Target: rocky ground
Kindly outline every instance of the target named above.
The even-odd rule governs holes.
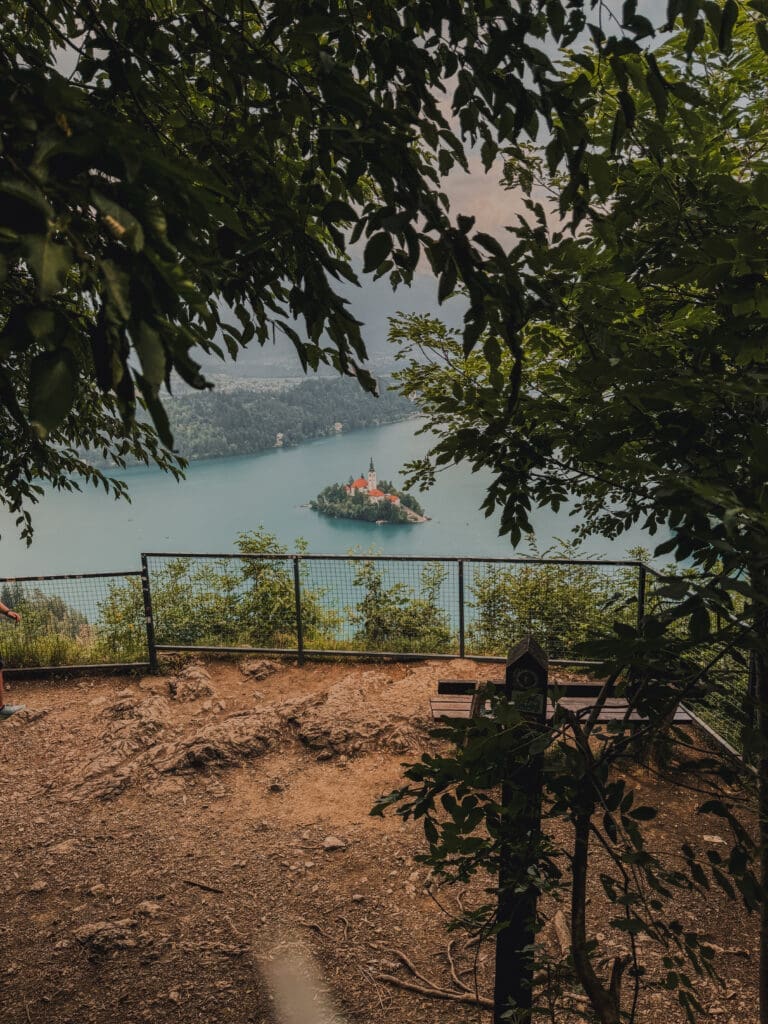
[[[17,684],[9,697],[30,709],[0,725],[3,812],[0,851],[0,1021],[16,1024],[251,1022],[473,1022],[490,1019],[487,1009],[473,1004],[475,989],[488,998],[492,950],[446,934],[445,924],[459,904],[478,895],[432,890],[426,871],[412,859],[424,846],[419,826],[368,816],[375,798],[398,784],[402,764],[430,746],[428,700],[440,676],[486,678],[488,669],[467,662],[378,665],[209,662],[175,667],[166,676]],[[756,1022],[755,924],[722,894],[689,898],[679,912],[715,944],[725,985],[704,981],[701,990],[707,1020]],[[638,770],[633,778],[663,810],[651,833],[661,849],[675,850],[684,837],[699,849],[722,843],[712,819],[696,818],[697,794]],[[674,1023],[685,1018],[662,986],[662,952],[647,944],[641,952],[651,979],[637,1021]],[[620,950],[621,937],[599,921],[603,911],[597,891],[590,904],[591,923],[608,956]],[[557,952],[566,918],[549,907],[545,941]]]

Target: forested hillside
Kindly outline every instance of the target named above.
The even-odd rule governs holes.
[[[244,387],[240,390],[185,393],[169,402],[168,408],[176,449],[185,457],[192,460],[252,453],[276,446],[276,435],[283,434],[283,445],[288,446],[335,433],[334,423],[341,423],[344,432],[399,421],[414,414],[416,408],[411,401],[387,390],[383,381],[381,397],[376,398],[364,392],[356,381],[336,378],[323,378],[303,381],[279,391],[260,389],[256,381],[253,388]]]

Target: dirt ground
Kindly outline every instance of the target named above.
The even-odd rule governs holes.
[[[429,747],[429,704],[439,678],[485,678],[494,671],[468,662],[404,664],[296,664],[211,662],[175,666],[165,676],[15,683],[9,698],[30,709],[0,725],[2,815],[0,856],[0,1020],[4,1024],[263,1022],[413,1022],[453,1024],[491,1020],[489,1011],[469,1003],[424,995],[392,983],[436,987],[467,998],[476,964],[479,992],[489,996],[492,947],[467,947],[459,936],[449,951],[445,923],[458,905],[455,892],[431,892],[426,869],[412,860],[424,847],[420,825],[368,816],[374,800],[400,782],[400,765]],[[722,949],[717,963],[727,985],[704,981],[700,989],[708,1020],[749,1024],[756,1020],[756,925],[719,891],[687,900],[679,914]],[[696,817],[697,795],[638,771],[635,778],[663,812],[653,824],[654,842],[671,851],[685,838],[698,850],[722,842],[715,819]],[[684,1019],[672,995],[660,987],[662,952],[646,944],[641,951],[651,982],[637,1020],[673,1024]],[[601,924],[598,894],[590,902],[591,925],[607,956],[619,950],[620,936]]]

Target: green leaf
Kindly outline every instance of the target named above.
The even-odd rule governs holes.
[[[99,261],[104,280],[109,304],[119,315],[122,320],[126,321],[130,319],[131,311],[129,295],[130,287],[130,280],[128,274],[119,268],[114,261],[105,259]]]
[[[0,224],[7,225],[19,233],[30,232],[46,233],[48,229],[49,222],[53,215],[53,210],[44,195],[29,182],[19,179],[0,180]]]
[[[371,237],[367,243],[364,252],[364,272],[369,273],[377,269],[385,260],[391,251],[392,243],[390,236],[385,232],[379,232]]]
[[[72,353],[65,348],[40,354],[33,359],[30,368],[29,399],[29,413],[32,426],[41,438],[45,438],[62,423],[74,403],[77,368]]]
[[[36,235],[23,235],[22,243],[27,262],[36,281],[39,299],[46,301],[62,289],[68,272],[74,260],[74,253],[70,245],[53,242],[49,235]]]
[[[685,45],[685,52],[690,57],[698,45],[704,37],[705,31],[705,23],[703,19],[697,18],[693,23],[688,34]]]
[[[142,321],[136,334],[133,339],[135,347],[141,362],[143,375],[149,384],[156,388],[160,386],[164,380],[166,368],[166,357],[161,339],[157,331]]]
[[[762,171],[755,176],[752,182],[752,191],[758,203],[762,206],[768,206],[768,174]]]
[[[734,0],[727,0],[723,8],[718,37],[718,45],[720,50],[725,53],[730,52],[732,45],[732,37],[733,29],[738,19],[739,11],[738,3]]]
[[[666,117],[668,109],[668,100],[666,83],[657,71],[652,67],[646,77],[646,81],[649,92],[656,108],[659,119],[663,121]]]
[[[692,86],[684,82],[669,82],[668,87],[670,92],[679,99],[691,106],[696,107],[702,106],[705,101],[700,91]]]
[[[693,612],[690,618],[689,627],[691,637],[698,642],[706,639],[710,636],[710,620],[709,615],[705,607],[700,605]]]
[[[585,158],[585,164],[599,196],[603,197],[607,196],[610,190],[614,177],[611,166],[607,158],[600,153],[588,154]]]

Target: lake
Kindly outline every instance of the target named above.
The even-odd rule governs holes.
[[[433,489],[418,497],[432,521],[426,524],[386,526],[324,517],[305,506],[325,485],[367,472],[370,457],[374,460],[379,477],[398,483],[402,464],[425,453],[427,438],[414,436],[419,422],[413,420],[326,438],[294,448],[272,450],[254,455],[191,463],[186,480],[179,483],[157,469],[135,467],[118,474],[130,484],[132,503],[120,502],[92,489],[76,494],[48,491],[34,511],[35,539],[29,549],[18,539],[12,516],[0,514],[0,576],[13,576],[137,569],[140,551],[231,552],[238,533],[262,525],[292,550],[296,537],[304,537],[315,554],[347,554],[352,547],[389,554],[422,555],[508,556],[531,553],[525,541],[515,553],[508,539],[498,537],[498,518],[486,519],[479,509],[489,477],[457,466],[440,473]],[[556,514],[546,511],[535,512],[536,540],[541,550],[570,535],[573,522],[565,509]],[[641,543],[652,548],[653,542],[637,528],[617,543],[598,538],[583,547],[585,555],[624,559],[628,548]]]

